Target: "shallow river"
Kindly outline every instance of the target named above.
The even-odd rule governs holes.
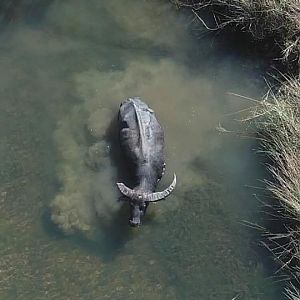
[[[280,290],[267,259],[258,246],[257,233],[246,226],[246,222],[259,222],[260,203],[252,194],[259,193],[253,186],[261,186],[262,168],[254,151],[255,143],[253,139],[241,139],[238,134],[221,134],[216,129],[220,124],[236,132],[241,131],[241,124],[234,120],[243,117],[234,113],[249,107],[252,103],[231,94],[236,93],[257,98],[262,92],[262,73],[259,62],[239,56],[233,47],[223,46],[217,36],[191,32],[191,18],[163,1],[121,0],[80,0],[48,1],[11,1],[11,7],[3,6],[0,37],[0,185],[0,299],[139,299],[186,300],[279,299]],[[115,118],[121,101],[129,96],[140,96],[154,109],[165,130],[167,159],[167,171],[158,188],[167,187],[175,171],[179,179],[176,191],[167,200],[151,206],[141,228],[127,227],[128,207],[117,202],[118,195],[115,184],[119,179],[126,180],[129,176],[122,166],[117,141]]]

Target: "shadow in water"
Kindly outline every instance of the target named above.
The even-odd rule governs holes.
[[[114,118],[112,120],[108,127],[105,135],[105,139],[109,144],[111,148],[111,151],[109,152],[111,163],[112,161],[113,166],[115,166],[117,171],[117,179],[116,177],[117,182],[124,182],[130,186],[130,185],[134,185],[135,182],[131,168],[127,163],[122,153],[119,141],[118,118],[118,114],[116,114]]]
[[[126,244],[130,239],[134,237],[134,232],[132,228],[128,225],[127,208],[123,204],[118,211],[114,213],[112,217],[109,221],[105,221],[98,219],[98,228],[102,228],[95,234],[95,239],[89,239],[82,234],[78,233],[69,238],[79,246],[86,249],[90,253],[94,255],[98,255],[102,257],[105,261],[110,261],[114,259],[124,248]]]
[[[264,199],[264,208],[260,214],[262,219],[264,220],[263,224],[264,232],[263,243],[267,246],[268,250],[264,247],[262,247],[264,251],[268,253],[272,257],[274,271],[281,276],[291,275],[290,273],[295,267],[297,270],[298,263],[299,261],[295,255],[297,251],[294,246],[294,241],[299,239],[299,234],[298,229],[300,225],[300,222],[287,213],[274,196],[266,192],[267,195]],[[279,261],[276,257],[280,257]],[[299,282],[297,284],[299,288]]]
[[[290,239],[299,239],[299,235],[295,236],[290,235],[292,229],[299,227],[299,222],[292,218],[288,217],[284,209],[279,203],[279,202],[270,191],[267,190],[267,186],[264,184],[263,189],[257,197],[257,210],[255,219],[257,223],[253,224],[252,235],[252,240],[255,241],[252,246],[253,249],[260,258],[263,263],[265,275],[276,278],[276,287],[274,286],[278,292],[278,295],[282,295],[282,299],[285,299],[284,295],[287,282],[292,282],[299,289],[299,281],[297,280],[293,282],[293,268],[297,267],[298,263],[294,256],[294,250]],[[275,180],[270,173],[263,169],[263,177],[268,183],[276,184]],[[261,165],[272,165],[273,163],[268,157],[264,156],[258,158]]]

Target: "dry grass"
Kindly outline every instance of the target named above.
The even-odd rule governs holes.
[[[281,83],[279,90],[275,93],[270,92],[252,111],[251,115],[247,121],[251,120],[255,125],[258,131],[261,142],[262,150],[272,162],[266,166],[272,175],[272,181],[266,181],[267,189],[271,192],[274,197],[280,204],[278,211],[284,232],[280,233],[274,233],[270,232],[266,234],[269,241],[268,249],[274,254],[275,259],[280,265],[289,275],[291,280],[297,282],[296,286],[291,284],[286,288],[286,295],[289,300],[300,300],[300,292],[299,288],[300,282],[300,101],[300,82],[299,78],[291,79],[286,78],[286,81]]]
[[[300,0],[172,0],[178,7],[190,7],[194,12],[197,18],[203,23],[198,13],[205,8],[211,8],[214,15],[215,23],[214,29],[221,29],[225,27],[231,26],[243,31],[250,32],[255,39],[260,40],[270,40],[273,45],[279,46],[282,53],[282,57],[285,61],[294,64],[300,65],[300,38],[299,34],[300,28]]]
[[[264,101],[261,108],[264,118],[263,120],[257,123],[257,127],[261,130],[262,134],[266,140],[262,144],[273,161],[273,165],[269,168],[277,182],[268,184],[269,188],[284,207],[286,212],[297,220],[300,220],[300,130],[300,108],[299,104],[300,94],[300,80],[291,80],[287,83],[283,84],[278,94],[273,96],[273,101],[270,103]]]
[[[282,268],[289,270],[291,275],[297,279],[298,273],[295,268],[300,262],[300,159],[300,108],[299,104],[300,94],[300,83],[299,79],[287,79],[275,94],[271,92],[253,109],[251,115],[247,120],[254,123],[258,131],[261,142],[262,150],[272,162],[267,167],[272,175],[273,181],[266,181],[267,188],[280,203],[279,213],[287,223],[282,225],[287,228],[284,233],[268,233],[268,237],[271,243],[270,249],[274,254],[277,261],[281,264]]]
[[[289,288],[286,289],[286,295],[289,300],[299,300],[300,298],[300,292],[294,285],[290,284]]]

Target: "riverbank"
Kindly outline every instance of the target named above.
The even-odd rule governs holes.
[[[266,181],[267,190],[272,193],[273,197],[277,201],[274,205],[280,204],[278,210],[279,218],[282,222],[282,228],[286,228],[286,232],[269,232],[268,235],[270,243],[267,247],[271,250],[280,267],[287,271],[292,282],[299,282],[300,242],[299,236],[300,230],[300,107],[300,82],[299,78],[300,62],[300,12],[298,0],[279,1],[271,0],[244,1],[240,0],[174,0],[173,3],[179,7],[191,8],[197,22],[211,31],[220,30],[238,31],[248,33],[259,45],[263,44],[267,51],[285,70],[284,75],[276,70],[274,76],[280,77],[277,81],[277,85],[271,89],[267,95],[252,108],[249,117],[245,121],[254,124],[258,133],[261,149],[272,163],[265,166],[272,176],[272,181]],[[287,289],[287,298],[295,300],[300,298],[300,291],[291,284]],[[212,17],[208,22],[202,18],[201,14],[204,10],[209,12]]]
[[[298,0],[279,1],[273,0],[257,0],[253,1],[231,0],[171,0],[178,7],[185,7],[193,10],[196,19],[204,25],[207,29],[214,30],[230,29],[230,30],[246,32],[251,34],[256,41],[263,41],[269,48],[268,50],[277,53],[281,52],[281,57],[274,57],[274,59],[281,59],[282,63],[287,65],[296,72],[299,72],[300,37],[299,34],[300,29],[299,4]],[[210,11],[213,16],[213,21],[208,24],[200,16],[202,10]]]

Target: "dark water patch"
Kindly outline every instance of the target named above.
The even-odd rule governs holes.
[[[282,48],[273,40],[281,40],[280,36],[272,35],[272,33],[264,36],[257,32],[253,36],[249,31],[245,29],[245,24],[237,20],[234,22],[230,22],[230,18],[232,17],[232,10],[226,5],[216,5],[204,7],[196,11],[197,15],[191,12],[190,8],[184,9],[186,14],[190,16],[193,30],[192,30],[194,37],[200,40],[209,37],[209,45],[215,49],[224,49],[224,52],[233,54],[235,56],[242,56],[247,60],[251,61],[255,60],[265,72],[264,76],[268,78],[271,82],[273,79],[270,73],[280,77],[279,72],[285,73],[290,72],[294,74],[297,70],[291,66],[286,66],[280,58],[282,57]],[[202,26],[204,22],[206,26]],[[226,23],[226,26],[222,26]]]
[[[25,21],[32,24],[36,24],[41,21],[47,9],[54,0],[33,0],[29,1],[19,0],[5,0],[0,3],[0,20],[3,26],[5,25],[17,22],[23,22]]]

